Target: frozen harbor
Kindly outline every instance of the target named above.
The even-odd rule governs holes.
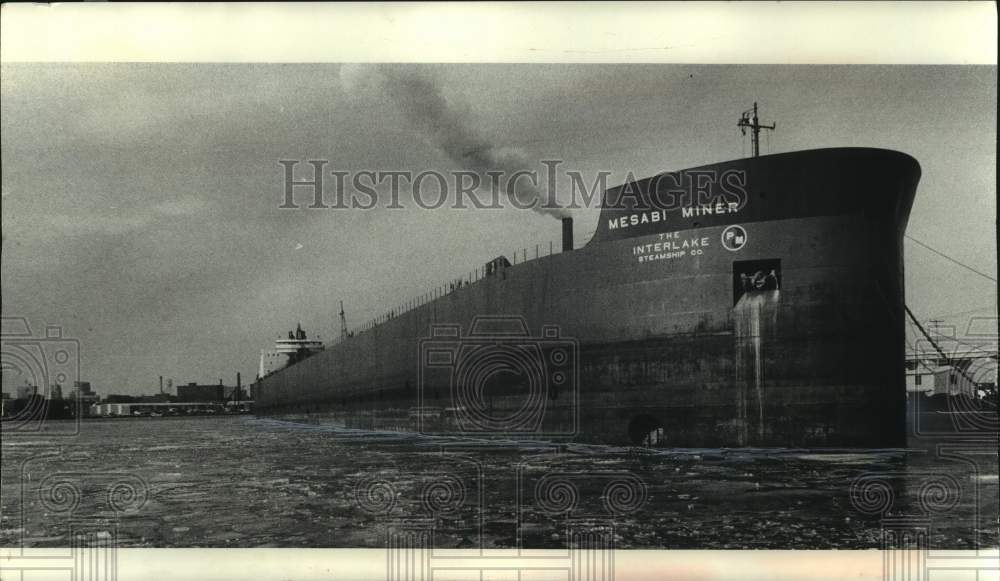
[[[649,450],[591,446],[510,443],[354,432],[247,417],[96,420],[84,422],[77,436],[3,437],[1,545],[41,547],[67,545],[72,528],[84,525],[116,535],[122,547],[382,547],[392,526],[432,527],[434,545],[443,548],[564,548],[576,529],[601,530],[620,548],[879,548],[884,530],[898,525],[902,516],[927,524],[931,547],[968,549],[997,546],[997,457],[973,446],[900,450],[826,451],[760,449]]]

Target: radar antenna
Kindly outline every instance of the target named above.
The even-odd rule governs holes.
[[[759,157],[760,151],[759,135],[761,129],[774,130],[777,124],[765,125],[759,124],[758,113],[758,104],[754,101],[753,108],[743,112],[738,122],[738,126],[741,130],[742,135],[746,135],[746,129],[750,127],[752,140],[752,157]]]

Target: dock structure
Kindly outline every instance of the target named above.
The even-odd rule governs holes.
[[[160,416],[213,415],[219,415],[241,413],[251,413],[253,401],[230,401],[225,403],[211,402],[173,402],[113,403],[96,404],[92,406],[90,415],[94,417],[137,417]]]

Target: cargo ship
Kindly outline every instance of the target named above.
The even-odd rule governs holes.
[[[300,354],[258,378],[254,387],[255,414],[360,429],[481,437],[674,447],[892,447],[905,445],[904,290],[902,240],[920,174],[919,162],[902,152],[870,148],[832,148],[759,155],[759,132],[774,127],[759,124],[755,105],[739,121],[752,135],[752,157],[661,174],[605,190],[594,236],[576,249],[571,218],[563,218],[563,251],[531,260],[500,256],[485,263],[472,279],[453,284],[319,349]]]

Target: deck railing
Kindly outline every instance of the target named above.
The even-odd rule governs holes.
[[[348,339],[358,334],[372,329],[388,321],[415,309],[484,279],[488,277],[496,276],[496,273],[488,274],[485,265],[476,268],[463,276],[451,280],[392,308],[356,327],[350,330],[347,335]],[[500,266],[501,270],[536,260],[547,258],[556,254],[557,246],[555,242],[550,241],[546,248],[541,244],[535,244],[532,253],[528,247],[515,250],[514,256],[508,257],[510,267]]]

